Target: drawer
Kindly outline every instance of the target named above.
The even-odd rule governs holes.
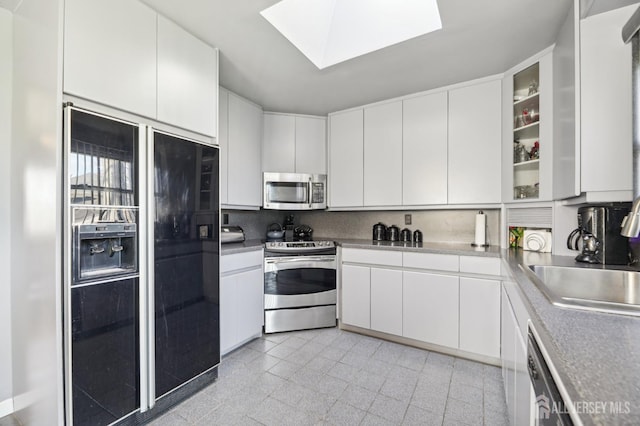
[[[263,263],[263,249],[253,251],[224,255],[220,256],[220,263],[221,273],[237,270],[240,270],[255,267],[262,267]]]
[[[357,263],[386,266],[395,266],[402,267],[402,252],[389,250],[376,250],[360,249],[342,248],[342,262]]]
[[[501,258],[491,258],[475,256],[460,256],[460,272],[468,273],[481,274],[500,276],[501,274]]]
[[[458,272],[459,264],[459,256],[455,255],[428,253],[406,252],[403,255],[403,265],[404,267],[425,269],[447,271],[454,272]]]

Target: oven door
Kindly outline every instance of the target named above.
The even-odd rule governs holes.
[[[325,256],[286,256],[265,258],[264,282],[265,298],[264,296],[265,309],[273,309],[328,305],[335,305],[337,300],[336,281],[336,255],[327,255]]]

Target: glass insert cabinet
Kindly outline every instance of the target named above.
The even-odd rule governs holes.
[[[540,199],[540,161],[541,155],[546,155],[540,143],[540,124],[542,117],[539,86],[540,78],[540,63],[536,63],[513,75],[513,200],[532,199]]]

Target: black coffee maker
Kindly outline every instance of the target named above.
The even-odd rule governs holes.
[[[582,244],[581,253],[576,257],[576,261],[596,264],[625,265],[629,264],[630,260],[629,239],[621,235],[621,223],[630,210],[630,203],[617,203],[613,204],[587,206],[578,208],[578,227],[571,232],[567,240],[567,248],[580,251],[579,244],[580,240]]]

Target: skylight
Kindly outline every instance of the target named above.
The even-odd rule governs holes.
[[[262,11],[262,15],[312,62],[321,69],[442,28],[439,12],[436,0],[283,0]]]

